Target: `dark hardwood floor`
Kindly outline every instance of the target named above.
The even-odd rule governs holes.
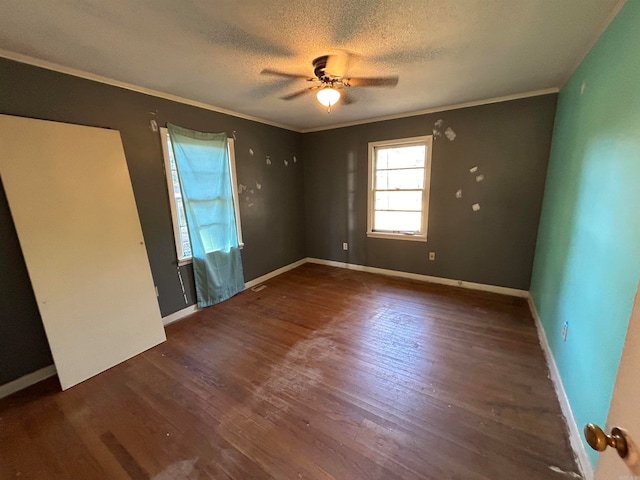
[[[549,468],[577,472],[562,419],[526,300],[309,264],[270,280],[260,292],[249,291],[167,327],[168,341],[63,393],[54,378],[0,401],[0,478],[5,479],[270,479],[495,479],[522,480],[573,478]]]

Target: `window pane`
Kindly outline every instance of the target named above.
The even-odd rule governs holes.
[[[425,157],[425,145],[414,145],[412,146],[380,148],[376,149],[378,161],[375,169],[394,169],[405,168],[424,167]]]
[[[375,210],[401,210],[422,211],[422,191],[387,191],[385,192],[376,192],[375,197]]]
[[[180,226],[180,236],[182,248],[182,252],[184,257],[192,257],[190,241],[187,226]]]
[[[420,232],[421,226],[421,212],[400,212],[374,211],[374,231],[409,232]]]
[[[388,149],[379,148],[374,149],[376,162],[375,167],[377,169],[388,169]]]
[[[424,168],[418,169],[396,170],[376,171],[376,182],[375,189],[378,190],[414,189],[418,189],[422,190],[424,185]]]
[[[182,198],[176,198],[175,200],[178,219],[178,225],[181,227],[185,227],[187,226],[186,219],[183,202]]]

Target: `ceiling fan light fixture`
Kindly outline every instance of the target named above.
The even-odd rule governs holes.
[[[317,92],[317,98],[320,103],[329,109],[339,101],[340,97],[340,92],[334,88],[330,87],[326,87],[321,89]]]

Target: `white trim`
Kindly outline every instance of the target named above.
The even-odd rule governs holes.
[[[511,288],[452,279],[430,276],[426,275],[386,269],[355,264],[340,262],[308,257],[306,262],[329,266],[390,276],[415,280],[444,285],[460,287],[468,289],[495,293],[523,298],[527,298],[529,294],[528,291]]]
[[[300,260],[284,266],[277,269],[250,281],[245,283],[244,290],[250,289],[254,286],[264,282],[276,276],[300,266],[307,262],[306,258]],[[182,319],[194,313],[199,310],[196,304],[190,306],[162,318],[164,326],[166,326]]]
[[[283,124],[222,108],[212,105],[156,90],[116,80],[96,74],[21,54],[13,52],[0,48],[0,57],[26,64],[69,75],[93,81],[160,98],[232,116],[300,133],[300,130],[288,125]]]
[[[586,44],[582,53],[563,79],[560,83],[560,88],[562,88],[566,85],[577,69],[586,57],[613,20],[618,14],[625,4],[627,0],[620,0],[612,10],[609,15],[597,31],[591,41]]]
[[[249,289],[274,277],[307,263],[308,259],[305,258],[279,268],[266,274],[249,281],[245,283],[245,290]]]
[[[37,383],[58,374],[54,365],[50,365],[40,369],[0,386],[0,399],[8,396],[14,393],[29,387]]]
[[[173,181],[170,160],[169,144],[170,139],[167,127],[160,127],[159,130],[162,149],[167,189],[167,193],[169,198],[175,247],[179,266],[185,265],[192,262],[191,256],[185,256],[182,247],[182,240],[180,232],[175,194],[173,190]]]
[[[557,87],[550,88],[486,99],[436,107],[415,111],[388,115],[342,123],[319,127],[310,128],[299,130],[300,133],[308,133],[347,127],[377,122],[404,118],[421,115],[472,107],[503,102],[557,93],[561,90]]]
[[[574,416],[554,357],[552,352],[543,326],[533,299],[529,293],[527,298],[531,313],[535,322],[540,344],[546,358],[551,380],[554,386],[568,430],[570,443],[583,479],[588,480],[593,480],[594,476],[594,472],[588,456],[578,427]]]
[[[409,233],[382,232],[367,231],[366,234],[368,238],[377,238],[399,240],[412,241],[427,242],[427,237],[424,235],[416,235]]]
[[[230,170],[232,195],[234,208],[234,216],[236,225],[238,246],[241,250],[244,245],[242,233],[240,212],[238,195],[236,167],[235,150],[235,139],[231,137],[227,139],[228,157],[228,162]]]
[[[559,93],[559,88],[555,87],[480,100],[431,108],[416,111],[395,114],[325,126],[302,129],[229,110],[205,103],[163,92],[131,84],[81,70],[6,50],[0,48],[0,57],[22,63],[97,82],[152,96],[208,110],[300,133],[308,133],[339,128],[427,114],[496,103],[555,93]]]
[[[165,327],[170,324],[182,319],[194,313],[198,310],[197,303],[162,318],[163,324]]]
[[[429,203],[433,135],[426,135],[407,138],[368,142],[368,191],[367,214],[367,237],[427,242]],[[420,231],[416,233],[408,232],[397,232],[374,230],[375,208],[375,196],[377,189],[376,181],[378,168],[377,163],[377,150],[381,148],[413,146],[421,146],[425,147],[424,156],[421,220]]]

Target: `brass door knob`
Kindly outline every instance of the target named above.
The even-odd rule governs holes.
[[[617,427],[613,427],[610,435],[605,434],[601,428],[595,424],[589,423],[584,428],[584,432],[585,438],[590,446],[595,450],[600,451],[604,451],[608,445],[615,448],[621,458],[625,458],[628,453],[628,445],[623,431]]]

